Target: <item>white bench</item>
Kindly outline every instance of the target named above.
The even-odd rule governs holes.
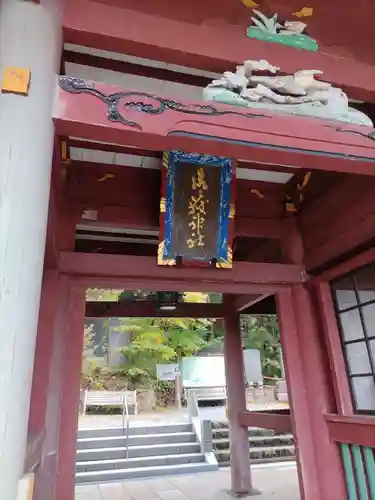
[[[186,388],[188,392],[193,392],[197,401],[201,400],[202,401],[224,401],[227,399],[226,386],[208,387],[200,386],[202,387],[188,387]]]
[[[92,391],[86,390],[85,393],[83,408],[83,413],[85,416],[88,406],[96,406],[119,407],[122,409],[123,425],[125,416],[129,414],[129,407],[133,407],[134,414],[138,414],[138,407],[136,391]]]

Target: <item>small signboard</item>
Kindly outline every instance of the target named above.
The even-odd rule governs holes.
[[[20,94],[26,96],[28,95],[31,76],[31,70],[26,68],[12,67],[5,67],[1,87],[1,91],[4,93],[9,93]]]
[[[216,157],[174,151],[164,154],[163,163],[160,232],[161,236],[158,254],[158,263],[162,265],[175,265],[178,261],[182,264],[211,265],[218,267],[232,267],[232,250],[234,207],[234,161],[228,158]]]
[[[245,377],[248,384],[259,383],[261,384],[263,381],[263,376],[262,371],[260,351],[257,349],[244,349],[243,353],[245,372]]]
[[[187,357],[182,359],[182,383],[184,388],[215,387],[226,387],[225,370],[225,365],[224,356],[219,356],[205,357]]]
[[[163,381],[174,381],[176,378],[180,373],[179,365],[177,364],[157,364],[156,368],[157,372],[157,379]]]

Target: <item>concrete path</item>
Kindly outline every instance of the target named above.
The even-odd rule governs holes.
[[[76,487],[76,500],[229,500],[233,497],[226,493],[230,485],[230,469],[220,469],[219,471],[181,476],[170,476],[162,478],[154,478],[138,480],[131,480],[121,483],[112,483],[97,485],[81,485]],[[266,500],[300,500],[296,468],[294,464],[287,463],[283,464],[253,465],[253,479],[254,485],[262,493],[253,499]]]
[[[180,410],[174,409],[167,409],[164,411],[161,410],[157,412],[143,413],[136,415],[130,415],[129,417],[131,426],[143,426],[171,424],[189,422],[189,417],[187,409],[184,408]],[[87,415],[79,417],[78,429],[96,429],[116,427],[122,427],[122,415],[107,415],[87,414]]]
[[[213,422],[225,422],[228,420],[226,414],[226,406],[203,406],[199,408],[199,417],[202,419],[210,420]],[[289,407],[284,403],[274,403],[272,404],[248,404],[247,407],[249,411],[256,411],[278,409],[284,409]]]
[[[155,412],[143,412],[137,415],[130,415],[130,426],[142,426],[164,424],[180,423],[189,421],[189,416],[187,408],[178,409],[172,408],[160,409]],[[121,427],[122,423],[122,419],[121,415],[104,415],[88,414],[79,418],[79,429],[85,429],[115,427]],[[199,408],[199,415],[201,419],[211,420],[214,422],[223,422],[227,421],[226,410],[225,406],[203,406]],[[248,404],[248,409],[253,411],[287,408],[288,404],[282,403],[259,404]]]

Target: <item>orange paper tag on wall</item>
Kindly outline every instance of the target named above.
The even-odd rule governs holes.
[[[28,95],[29,88],[31,76],[31,72],[29,69],[12,67],[5,67],[1,89],[2,92],[7,93],[13,93],[17,94]]]

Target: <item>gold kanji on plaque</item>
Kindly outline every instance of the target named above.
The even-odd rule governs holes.
[[[191,237],[186,242],[189,248],[204,247],[205,243],[205,237],[203,232],[206,219],[206,203],[208,203],[204,191],[208,191],[208,185],[206,181],[205,173],[203,168],[198,168],[195,175],[192,178],[192,188],[194,192],[190,197],[188,207],[188,214],[190,218],[189,226],[191,230]]]

